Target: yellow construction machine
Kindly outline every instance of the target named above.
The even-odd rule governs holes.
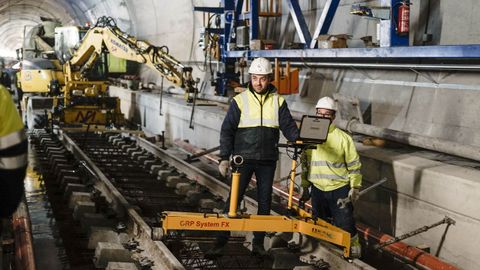
[[[100,125],[117,124],[123,122],[123,116],[120,111],[120,102],[118,98],[108,96],[107,90],[108,58],[113,57],[147,65],[157,71],[164,77],[176,85],[184,88],[187,94],[195,91],[195,82],[192,77],[192,68],[183,65],[169,54],[166,46],[158,47],[129,35],[120,30],[113,19],[109,17],[100,17],[93,28],[69,27],[55,27],[55,52],[60,64],[61,70],[55,65],[55,61],[49,61],[44,59],[35,61],[43,64],[35,68],[37,72],[29,72],[33,69],[22,68],[20,79],[23,92],[36,92],[41,94],[30,98],[27,108],[27,118],[29,114],[28,110],[40,115],[44,111],[51,110],[53,116],[65,125],[86,124],[95,124]],[[28,65],[29,61],[23,61],[24,65]]]
[[[53,105],[52,93],[58,92],[58,86],[64,82],[61,62],[56,57],[54,49],[54,28],[60,26],[59,21],[41,17],[41,23],[26,31],[25,34],[22,48],[17,50],[17,58],[20,62],[14,66],[19,70],[16,74],[17,78],[15,88],[17,92],[17,97],[21,99],[22,111],[26,123],[29,128],[34,128],[46,125],[45,109],[50,109]]]

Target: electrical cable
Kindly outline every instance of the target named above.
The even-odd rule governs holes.
[[[295,171],[296,171],[299,166],[301,166],[302,162],[302,159],[303,155],[300,155],[300,162],[297,162],[295,168],[290,170],[288,175],[282,178],[281,177],[282,181],[288,181],[287,183],[287,187],[289,187],[290,183],[290,178],[289,176]],[[295,154],[295,149],[292,150],[288,148],[290,147],[286,147],[286,153],[289,158],[293,160],[293,154]],[[298,153],[301,153],[309,146],[305,145],[304,145],[299,151]],[[300,188],[302,186],[294,182],[292,183],[298,188]],[[296,174],[295,177],[297,176]]]
[[[169,54],[169,50],[168,46],[164,45],[157,48],[159,49],[159,50],[165,54],[169,55],[167,54]]]
[[[427,9],[426,19],[424,31],[424,32],[425,37],[428,33],[428,30],[430,17],[431,1],[429,0],[428,0]],[[422,37],[422,45],[425,46],[426,44],[426,40],[425,42],[424,37]]]
[[[209,42],[208,46],[206,50],[209,56],[209,63],[210,75],[213,79],[214,75],[214,72],[212,62],[212,52],[215,48],[217,46],[216,44],[215,35],[210,33],[209,34],[209,41],[211,41],[213,42]],[[214,16],[215,18],[215,24],[216,28],[219,28],[221,21],[220,15],[218,14],[213,14],[208,20],[208,28],[210,28],[210,21]]]
[[[206,71],[206,67],[203,68],[198,65],[198,61],[195,54],[194,55],[195,35],[196,22],[195,17],[195,12],[194,7],[195,9],[194,1],[192,0],[189,2],[191,3],[192,11],[192,21],[193,19],[192,28],[192,34],[190,51],[189,56],[189,61],[192,61],[192,58],[195,65],[201,72],[205,72]]]

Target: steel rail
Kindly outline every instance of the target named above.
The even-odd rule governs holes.
[[[66,133],[60,131],[59,138],[68,150],[78,159],[85,162],[84,165],[89,167],[89,170],[95,173],[99,180],[95,184],[98,189],[107,197],[107,199],[119,216],[128,217],[134,235],[145,249],[148,250],[155,264],[154,268],[159,269],[186,269],[178,260],[165,245],[162,241],[154,241],[152,238],[152,230],[133,207],[128,202],[109,180],[101,170],[96,165]]]
[[[221,196],[226,199],[230,190],[229,186],[209,175],[205,172],[195,167],[178,157],[170,155],[169,153],[156,145],[140,137],[133,137],[137,141],[137,145],[162,159],[186,174],[192,179],[197,180],[200,184],[204,185],[213,193]],[[354,259],[351,263],[342,257],[343,252],[330,244],[321,242],[317,247],[317,249],[337,266],[337,269],[372,269],[369,265],[360,260]],[[244,198],[248,212],[256,212],[257,208],[257,201],[245,195]],[[276,194],[283,198],[289,194],[279,188],[276,188]],[[218,159],[212,158],[212,154],[207,154],[199,158],[201,159],[205,158],[211,161],[216,161],[218,164]],[[272,210],[271,215],[280,215]]]
[[[12,223],[14,232],[15,240],[15,265],[18,269],[31,270],[36,270],[34,251],[33,244],[32,234],[31,221],[28,209],[28,205],[26,203],[26,198],[24,197],[12,217]]]
[[[210,175],[204,171],[191,165],[185,161],[178,157],[170,155],[167,151],[162,149],[154,144],[140,137],[134,137],[139,147],[143,148],[149,152],[155,155],[164,161],[175,167],[180,171],[186,174],[189,178],[194,180],[208,188],[214,195],[220,196],[223,198],[227,198],[229,193],[229,186]],[[253,199],[249,197],[245,196],[244,199],[247,210],[251,212],[256,212],[257,208],[257,202]]]
[[[180,257],[176,257],[184,263],[177,267],[165,266],[162,261],[164,258],[165,250],[160,250],[147,246],[146,241],[156,244],[161,244],[166,249],[162,242],[156,242],[152,241],[151,236],[156,237],[155,233],[157,228],[150,229],[146,224],[139,215],[127,201],[120,193],[106,177],[107,171],[104,174],[100,169],[101,165],[94,165],[94,157],[87,157],[88,149],[84,153],[74,142],[79,140],[72,135],[70,138],[67,134],[63,134],[59,137],[65,146],[87,169],[92,174],[97,178],[95,186],[107,196],[107,201],[111,206],[124,214],[129,220],[129,228],[133,228],[137,240],[141,243],[142,249],[149,251],[148,258],[154,258],[155,264],[154,269],[182,269],[189,267],[188,263],[182,261],[186,258]],[[196,180],[198,184],[205,186],[211,193],[222,196],[224,199],[229,191],[228,185],[222,183],[202,170],[192,166],[170,151],[166,151],[144,139],[139,137],[130,137],[128,138],[136,141],[136,147],[139,147],[149,152],[158,158],[179,170],[190,179]],[[333,248],[328,244],[317,247],[324,254],[328,254],[329,260],[335,265],[341,265],[340,269],[370,269],[366,264],[358,260],[354,260],[353,264],[348,262],[342,258],[340,250]],[[257,207],[256,201],[249,197],[245,197],[246,205],[249,211],[256,211]],[[90,141],[87,146],[89,149],[96,141]],[[168,254],[174,251],[166,250]],[[161,261],[162,264],[157,263]]]
[[[202,150],[184,141],[179,139],[175,139],[174,144],[178,146],[192,154],[196,154]],[[203,155],[198,159],[214,163],[218,165],[219,163],[219,158],[217,155],[210,153]],[[274,194],[285,199],[288,199],[289,193],[285,191],[275,183],[272,188]],[[292,198],[295,203],[299,202],[298,194],[294,194],[293,198]],[[251,186],[256,183],[256,178],[252,176],[251,181]],[[283,177],[279,180],[290,180],[290,175]],[[307,203],[304,205],[310,208],[312,206]]]

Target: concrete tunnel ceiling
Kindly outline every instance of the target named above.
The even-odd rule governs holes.
[[[106,15],[119,19],[124,23],[129,20],[127,4],[125,0],[104,0],[100,1],[92,0],[0,0],[0,34],[2,38],[0,40],[0,56],[15,57],[15,50],[22,47],[24,31],[28,31],[32,27],[40,23],[40,17],[57,19],[64,25],[83,25],[88,22],[94,23],[98,17]],[[129,24],[128,28],[132,27]]]

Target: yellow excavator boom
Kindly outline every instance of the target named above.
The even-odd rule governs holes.
[[[168,48],[164,46],[158,47],[153,45],[146,41],[140,40],[121,31],[116,25],[112,18],[106,17],[100,17],[95,26],[88,31],[82,40],[81,45],[74,52],[72,57],[66,64],[71,68],[76,67],[82,73],[90,69],[93,65],[98,57],[106,50],[112,55],[119,58],[142,63],[157,71],[168,80],[176,85],[186,89],[187,92],[192,92],[194,87],[194,81],[192,77],[192,68],[184,66],[177,60],[169,54]],[[67,73],[67,76],[74,73]]]

